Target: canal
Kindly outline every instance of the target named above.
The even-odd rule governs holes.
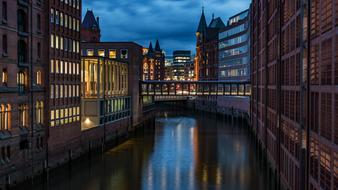
[[[254,142],[247,129],[238,125],[230,125],[224,118],[209,114],[183,114],[169,117],[165,112],[162,117],[156,118],[156,127],[149,127],[142,130],[125,142],[108,151],[102,155],[93,156],[89,159],[82,159],[51,172],[48,184],[34,184],[30,189],[69,190],[122,190],[126,189],[161,190],[219,189],[232,190],[247,190],[251,189],[268,190],[273,189],[268,179],[266,168],[258,155]],[[22,189],[28,189],[26,184]]]

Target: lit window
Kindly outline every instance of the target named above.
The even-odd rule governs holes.
[[[63,41],[64,43],[63,37],[60,37],[60,49],[63,50],[64,48],[64,44]]]
[[[50,98],[53,99],[54,99],[54,87],[53,83],[50,87]]]
[[[52,127],[55,126],[55,121],[54,123],[55,115],[55,111],[53,110],[51,110],[50,118],[51,120],[50,126]]]
[[[116,54],[116,50],[109,50],[109,58],[115,59],[117,57]]]
[[[41,71],[37,71],[36,76],[36,83],[37,85],[41,85],[42,83],[42,78],[41,74],[42,76]]]
[[[59,49],[59,36],[56,35],[55,38],[55,48],[58,49]]]
[[[54,36],[55,35],[51,34],[51,43],[50,41],[51,45],[51,48],[54,48]]]
[[[54,61],[55,60],[51,59],[50,64],[50,73],[54,73]]]
[[[68,74],[68,62],[64,62],[65,66],[64,64],[64,74]]]
[[[64,70],[63,69],[64,64],[63,66],[63,62],[64,63],[61,59],[60,64],[60,74],[63,74]]]
[[[36,113],[36,123],[38,124],[42,124],[43,122],[43,106],[44,108],[43,103],[42,101],[37,101],[36,104],[36,111],[35,109]]]
[[[11,107],[8,103],[7,105],[1,104],[0,107],[0,130],[9,130],[11,127],[10,123],[11,119]]]
[[[28,127],[28,105],[22,104],[23,105],[19,105],[19,125],[23,127]]]
[[[55,60],[55,73],[57,73],[58,75],[59,71],[59,60]]]
[[[101,57],[105,57],[105,50],[100,49],[102,50],[98,50],[98,55]]]
[[[6,86],[8,81],[8,74],[7,69],[3,69],[2,74],[2,84]]]

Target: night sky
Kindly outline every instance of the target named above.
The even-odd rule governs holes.
[[[87,9],[93,10],[95,15],[100,17],[100,24],[102,37],[101,41],[133,41],[147,47],[151,39],[154,44],[156,39],[160,40],[161,47],[165,50],[167,54],[171,54],[173,50],[183,49],[195,51],[195,34],[201,14],[202,0],[83,0],[83,17]],[[210,21],[214,12],[215,17],[221,17],[225,25],[228,17],[240,12],[248,8],[251,0],[205,0],[205,12],[208,24]]]

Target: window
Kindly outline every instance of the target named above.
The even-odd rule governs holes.
[[[23,40],[19,40],[18,43],[18,58],[19,62],[24,63],[28,62],[27,61],[27,46],[25,41]]]
[[[64,23],[63,14],[64,13],[60,12],[60,24],[62,27]]]
[[[17,13],[18,29],[21,32],[27,32],[28,27],[27,26],[27,15],[25,11],[21,9],[19,9]]]
[[[116,50],[109,50],[109,58],[115,59],[117,57],[116,54]]]
[[[3,54],[5,54],[5,56],[8,52],[8,48],[7,35],[3,35],[2,40],[2,44]]]
[[[59,11],[56,10],[55,13],[55,22],[58,26],[59,22],[60,24],[59,19]]]
[[[105,57],[105,50],[101,49],[102,50],[98,50],[98,55],[102,57]]]
[[[87,52],[87,56],[94,56],[94,50],[92,49],[88,49]]]
[[[28,127],[28,106],[24,104],[20,105],[19,106],[19,125],[22,127]]]
[[[7,86],[8,78],[8,74],[7,69],[3,69],[2,74],[2,84],[5,86]]]
[[[124,49],[122,50],[121,51],[121,59],[128,59],[128,50]]]
[[[58,49],[59,49],[59,37],[57,34],[55,37],[55,48]]]
[[[50,21],[52,23],[54,23],[55,17],[54,13],[54,9],[51,9],[51,13],[49,14],[51,14]]]
[[[37,44],[37,57],[40,58],[41,58],[41,44],[39,41]]]
[[[37,101],[36,104],[36,123],[38,124],[42,124],[43,122],[43,108],[44,106],[42,101]]]
[[[54,87],[53,83],[50,87],[50,98],[53,99],[54,99]]]
[[[50,42],[51,44],[51,48],[54,48],[54,36],[55,35],[51,34],[51,38]]]
[[[54,73],[54,61],[55,60],[51,59],[50,64],[50,73]]]
[[[3,21],[7,21],[7,3],[8,2],[4,1],[2,3],[2,17]]]
[[[11,126],[11,107],[8,103],[7,105],[1,104],[0,107],[0,130],[10,130]]]
[[[25,89],[26,80],[24,72],[19,72],[17,77],[17,81],[19,93],[23,93]]]
[[[64,27],[67,28],[68,28],[68,16],[66,13],[64,16]]]
[[[42,78],[41,74],[42,76],[41,71],[37,71],[36,76],[36,83],[37,85],[41,85],[42,83]]]
[[[37,27],[38,31],[41,31],[41,15],[39,14],[37,14]]]

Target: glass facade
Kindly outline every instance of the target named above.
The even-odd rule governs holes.
[[[222,30],[219,34],[219,45],[218,43],[219,53],[218,61],[219,65],[218,67],[219,69],[218,76],[219,80],[243,81],[247,81],[250,79],[249,74],[250,69],[249,40],[250,42],[249,33],[249,25],[248,10],[241,13],[232,17],[228,20],[228,24],[226,28]]]

